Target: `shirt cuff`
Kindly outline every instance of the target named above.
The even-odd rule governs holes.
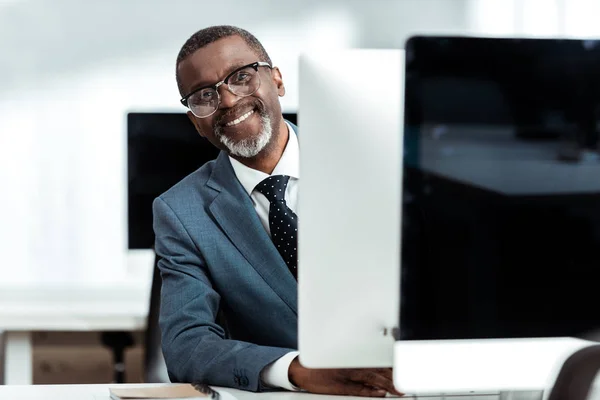
[[[289,368],[292,362],[300,353],[296,351],[288,353],[269,365],[265,367],[261,373],[261,378],[264,384],[267,386],[285,389],[291,391],[300,391],[301,389],[292,384],[289,380],[289,376],[288,374]]]

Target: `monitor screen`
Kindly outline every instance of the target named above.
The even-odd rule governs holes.
[[[469,38],[464,37],[413,37],[406,44],[405,109],[400,337],[406,340],[500,338],[569,336],[584,337],[600,330],[600,312],[597,307],[600,278],[600,158],[598,136],[600,111],[600,42],[583,40]]]
[[[207,162],[216,158],[219,152],[210,142],[199,135],[185,113],[146,113],[136,112],[127,114],[127,128],[128,140],[127,149],[128,181],[128,249],[152,249],[154,244],[152,205],[154,199]],[[284,118],[295,124],[298,116],[294,113],[284,113]]]

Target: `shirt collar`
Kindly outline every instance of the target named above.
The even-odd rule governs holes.
[[[274,169],[271,175],[287,175],[294,179],[299,179],[299,147],[297,137],[292,127],[285,121],[288,131],[288,141],[281,157]],[[271,176],[263,172],[253,169],[246,166],[240,162],[229,156],[230,162],[238,179],[248,194],[251,195],[257,185],[266,178]]]

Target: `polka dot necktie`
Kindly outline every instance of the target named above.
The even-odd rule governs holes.
[[[298,219],[296,215],[287,205],[285,199],[286,188],[290,177],[283,175],[275,175],[267,178],[257,185],[255,189],[264,195],[270,201],[269,216],[269,225],[272,239],[274,244],[284,260],[293,276],[297,279],[297,223]]]

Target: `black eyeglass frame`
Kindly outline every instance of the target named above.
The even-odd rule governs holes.
[[[230,73],[222,80],[214,84],[210,85],[203,86],[194,90],[185,96],[180,100],[181,104],[190,109],[188,102],[189,98],[194,94],[202,90],[212,88],[219,95],[218,89],[221,85],[226,84],[229,91],[237,96],[240,96],[229,89],[228,82],[230,78],[240,71],[247,68],[253,68],[257,73],[259,67],[267,67],[270,69],[274,68],[268,63],[258,61],[253,63],[240,67],[236,69]],[[247,95],[240,97],[246,97]],[[220,97],[219,102],[220,104]]]

